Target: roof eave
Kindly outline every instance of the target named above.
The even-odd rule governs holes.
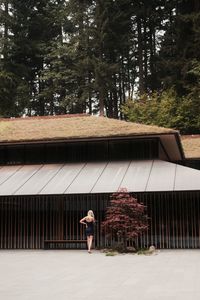
[[[138,138],[159,137],[163,135],[173,135],[177,133],[175,132],[168,132],[164,133],[148,133],[136,134],[124,135],[106,136],[102,136],[80,137],[62,138],[44,139],[30,140],[26,140],[14,141],[16,140],[10,141],[0,141],[0,145],[15,145],[28,144],[55,143],[75,142],[88,141],[92,141],[90,140],[97,141],[108,140],[131,139]]]
[[[27,145],[42,144],[46,144],[67,143],[77,142],[100,141],[116,140],[135,139],[142,139],[155,138],[159,138],[163,144],[167,149],[166,150],[167,153],[170,161],[180,161],[185,160],[185,157],[181,143],[180,137],[178,132],[176,130],[175,132],[155,133],[130,134],[125,136],[125,135],[106,136],[102,136],[96,137],[98,136],[84,137],[61,138],[53,139],[47,139],[23,141],[19,141],[1,142],[0,143],[1,146]],[[176,155],[172,153],[176,152]],[[170,137],[174,137],[173,139]]]

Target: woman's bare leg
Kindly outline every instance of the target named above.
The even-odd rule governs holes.
[[[89,251],[91,251],[92,244],[93,238],[92,234],[89,238],[90,238],[89,241]]]
[[[90,236],[87,236],[87,248],[89,252],[90,246]]]

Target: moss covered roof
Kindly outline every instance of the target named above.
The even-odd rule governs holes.
[[[98,117],[86,115],[63,115],[61,116],[33,117],[29,117],[12,119],[0,119],[0,142],[23,142],[42,141],[57,140],[76,139],[89,138],[112,137],[123,136],[146,135],[154,134],[173,133],[177,132],[177,131],[160,127],[140,124],[102,117]]]
[[[186,158],[200,158],[200,135],[183,135],[185,136],[181,136],[181,139],[185,155]]]

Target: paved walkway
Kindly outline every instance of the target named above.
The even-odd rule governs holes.
[[[149,256],[128,254],[111,257],[97,251],[90,255],[86,251],[80,250],[60,250],[34,251],[30,250],[24,251],[8,251],[0,250],[0,299],[5,300],[82,300],[90,299],[95,300],[183,300],[200,300],[200,250],[164,250],[160,251],[155,255]]]

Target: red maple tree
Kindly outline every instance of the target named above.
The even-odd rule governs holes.
[[[114,237],[121,241],[123,246],[123,251],[127,251],[127,240],[133,239],[137,237],[142,233],[147,230],[148,226],[148,218],[145,213],[146,207],[142,203],[138,203],[136,198],[135,198],[129,193],[125,189],[121,189],[119,192],[112,194],[111,198],[110,205],[106,210],[105,219],[101,225],[102,231],[108,236]]]

